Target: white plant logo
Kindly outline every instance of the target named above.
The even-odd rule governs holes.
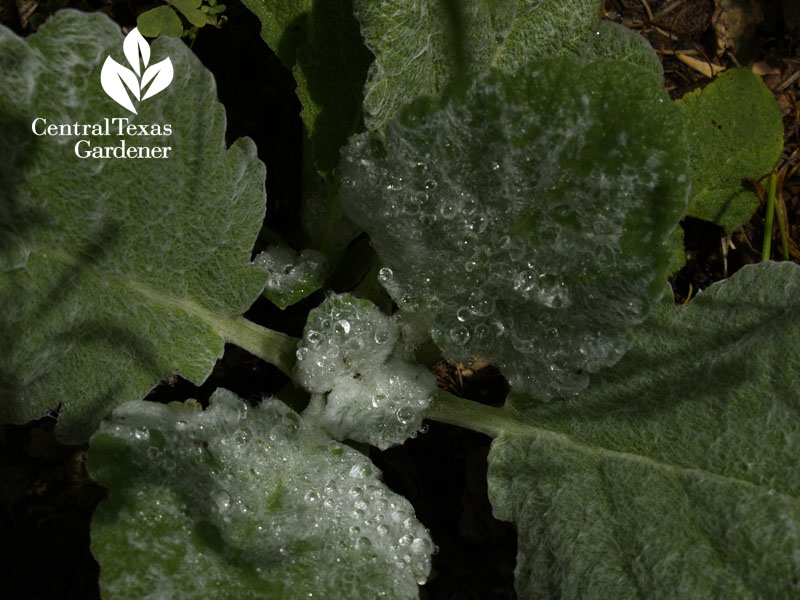
[[[159,93],[169,86],[173,78],[173,66],[169,57],[148,67],[150,56],[150,46],[139,32],[137,28],[133,28],[125,38],[123,44],[123,52],[132,70],[120,64],[108,56],[102,68],[101,75],[101,84],[105,92],[116,102],[133,113],[138,114],[127,90],[136,98],[137,102],[145,100]]]

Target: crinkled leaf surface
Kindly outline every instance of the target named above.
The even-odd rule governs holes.
[[[663,68],[656,52],[645,38],[625,26],[609,21],[601,21],[582,42],[571,55],[585,63],[603,59],[618,60],[626,62],[651,72],[659,82],[663,82]]]
[[[363,88],[371,58],[361,39],[358,23],[353,15],[352,0],[316,2],[312,14],[310,43],[297,51],[298,60],[293,72],[298,85],[297,94],[303,106],[301,116],[309,133],[317,169],[328,176],[338,166],[340,159],[340,149],[352,134],[363,129],[362,104]]]
[[[759,205],[759,199],[744,178],[757,179],[775,167],[783,149],[783,128],[780,110],[772,93],[757,76],[747,69],[735,69],[724,72],[705,88],[689,93],[678,101],[677,105],[683,110],[687,124],[687,147],[689,154],[692,192],[687,215],[720,224],[728,233],[748,221]]]
[[[400,108],[422,95],[440,97],[455,78],[480,72],[493,65],[510,72],[532,59],[571,52],[580,45],[599,17],[601,1],[596,0],[499,0],[495,2],[442,0],[427,2],[400,0],[355,0],[354,4],[366,45],[375,56],[364,91],[364,115],[368,129],[382,129]]]
[[[302,338],[298,344],[295,380],[311,393],[324,393],[330,391],[340,379],[356,378],[386,362],[393,350],[397,335],[397,328],[391,317],[380,311],[371,301],[357,298],[349,294],[330,295],[322,304],[310,312]]]
[[[498,32],[502,34],[508,31],[504,39],[498,41],[498,48],[492,63],[506,71],[513,71],[532,59],[571,53],[584,42],[585,37],[592,31],[601,14],[602,2],[595,0],[515,0],[511,2],[505,1],[496,3],[492,20],[500,25]]]
[[[383,485],[370,461],[352,448],[339,444],[278,401],[269,399],[253,410],[231,393],[218,389],[205,412],[145,402],[128,402],[115,410],[112,422],[104,422],[90,443],[89,470],[111,490],[109,499],[97,509],[92,526],[92,551],[101,564],[100,586],[105,599],[138,599],[153,596],[189,599],[221,598],[286,600],[315,597],[360,600],[364,598],[417,599],[417,584],[428,576],[433,545],[427,531],[415,518],[410,504]]]
[[[378,309],[372,302],[344,294],[331,296],[311,312],[297,350],[296,380],[315,395],[303,416],[319,424],[339,440],[347,439],[369,443],[383,449],[403,442],[419,430],[436,384],[434,376],[425,368],[408,362],[394,350],[399,335],[396,322]]]
[[[634,345],[618,365],[595,376],[589,389],[576,399],[542,406],[518,396],[509,400],[513,424],[494,442],[489,459],[490,496],[497,517],[517,522],[519,546],[516,584],[520,598],[726,598],[791,598],[800,595],[800,406],[800,266],[786,263],[745,267],[728,281],[714,285],[683,308],[658,310],[636,333]]]
[[[688,189],[682,148],[681,115],[649,72],[602,60],[583,67],[566,58],[533,62],[512,75],[496,71],[477,80],[462,100],[454,100],[442,108],[419,102],[386,128],[385,140],[366,134],[353,139],[344,156],[342,199],[350,217],[368,232],[387,270],[381,272],[387,289],[402,308],[422,312],[446,357],[455,361],[478,355],[497,362],[514,385],[542,399],[579,391],[587,384],[587,374],[617,361],[624,351],[627,328],[639,323],[664,290],[668,253],[664,242],[682,214]]]
[[[245,5],[262,21],[262,37],[288,68],[292,68],[297,84],[297,94],[303,106],[302,117],[308,132],[317,169],[323,174],[330,175],[339,162],[339,150],[346,142],[348,137],[362,127],[361,107],[364,83],[371,57],[361,40],[358,23],[353,14],[352,0],[330,0],[323,2],[272,0],[244,0]]]
[[[5,201],[0,216],[0,301],[3,307],[0,330],[2,395],[0,419],[21,424],[62,405],[57,431],[62,439],[75,442],[87,439],[103,416],[124,400],[140,399],[165,375],[175,370],[197,384],[204,380],[223,351],[224,338],[215,317],[241,314],[259,296],[267,276],[250,265],[250,253],[265,211],[264,168],[251,141],[243,138],[226,150],[224,110],[216,100],[214,80],[183,43],[161,38],[152,44],[152,62],[169,56],[174,66],[174,81],[165,91],[138,104],[138,116],[127,113],[100,88],[99,66],[108,54],[124,64],[120,28],[103,15],[64,11],[25,41],[0,27],[0,189]],[[88,139],[92,146],[120,145],[120,136],[33,136],[30,123],[39,116],[49,123],[104,123],[103,118],[124,117],[136,124],[172,124],[172,136],[123,136],[127,146],[172,146],[168,159],[78,159],[72,149],[79,139]]]
[[[436,378],[426,369],[397,358],[392,358],[385,363],[377,366],[358,378],[341,378],[326,396],[316,395],[303,415],[319,424],[336,439],[365,442],[384,450],[394,445],[401,444],[418,433],[436,385]]]
[[[261,36],[285,66],[290,69],[296,64],[297,56],[297,50],[308,43],[311,36],[310,27],[312,0],[243,0],[243,4],[258,17],[262,24]]]

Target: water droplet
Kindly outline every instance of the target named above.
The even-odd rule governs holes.
[[[226,511],[230,508],[231,504],[231,497],[226,491],[222,490],[217,493],[214,497],[215,502],[219,511],[222,512]]]
[[[314,505],[319,503],[320,498],[320,494],[316,491],[312,489],[306,492],[304,496],[304,500],[306,503]]]
[[[410,422],[414,418],[415,414],[414,410],[409,407],[403,407],[398,409],[396,413],[397,420],[404,425]]]
[[[428,539],[424,538],[415,538],[411,544],[411,551],[418,554],[427,554],[431,553],[432,549],[432,544]]]
[[[337,334],[342,335],[346,335],[350,333],[351,326],[348,320],[344,319],[338,321],[334,329]]]
[[[390,281],[393,277],[393,270],[387,267],[384,267],[379,270],[378,274],[378,278],[380,282],[386,283]]]
[[[460,325],[451,329],[448,335],[451,341],[456,344],[460,346],[464,345],[468,340],[470,335],[468,330],[464,325]]]
[[[371,468],[364,464],[358,464],[351,467],[349,472],[350,478],[361,479],[368,477],[371,473]],[[357,490],[360,490],[360,488],[354,488],[350,491],[353,493]]]
[[[470,293],[469,304],[470,312],[477,316],[489,316],[495,309],[495,300],[481,291],[477,290]]]
[[[355,352],[361,350],[364,344],[363,340],[359,337],[350,337],[346,342],[346,346],[347,350]]]
[[[448,203],[443,203],[440,208],[439,211],[442,217],[446,219],[451,219],[456,216],[458,211],[456,207],[452,204]]]
[[[497,337],[504,335],[505,331],[505,326],[503,322],[498,320],[494,322],[495,334]]]

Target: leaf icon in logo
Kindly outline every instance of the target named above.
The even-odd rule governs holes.
[[[123,52],[128,62],[137,76],[141,74],[140,64],[139,60],[141,55],[142,63],[142,68],[146,68],[149,63],[150,55],[150,49],[149,45],[143,36],[139,33],[138,28],[133,28],[125,38],[123,44]]]
[[[142,75],[141,84],[142,91],[152,79],[152,83],[141,99],[144,100],[153,96],[165,89],[171,83],[174,73],[173,66],[169,57],[163,60],[150,66]]]
[[[110,55],[106,60],[102,68],[101,75],[101,84],[104,90],[114,101],[135,114],[137,113],[124,86],[126,86],[131,91],[137,100],[139,100],[140,92],[138,78],[134,72],[116,62]]]
[[[148,67],[151,53],[149,45],[143,36],[139,33],[138,28],[134,28],[128,33],[123,43],[123,52],[132,70],[118,63],[112,57],[108,56],[101,70],[101,85],[109,97],[128,110],[137,115],[136,109],[127,90],[139,101],[149,98],[164,90],[172,81],[174,74],[173,65],[168,57],[161,61]],[[142,98],[141,95],[148,83],[150,85]]]

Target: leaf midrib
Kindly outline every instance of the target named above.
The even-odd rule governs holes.
[[[597,459],[608,459],[625,461],[642,465],[653,469],[665,471],[677,474],[695,474],[720,483],[746,486],[752,488],[768,490],[774,488],[767,488],[747,480],[721,474],[701,468],[684,466],[662,461],[650,456],[615,450],[596,445],[591,445],[577,440],[569,435],[541,427],[512,420],[514,426],[502,431],[501,436],[526,437],[537,437],[590,456]],[[779,494],[797,501],[794,496],[775,490]]]
[[[87,272],[102,279],[114,282],[129,288],[154,302],[184,311],[211,323],[218,320],[220,316],[188,297],[181,298],[162,291],[151,285],[130,276],[118,274],[97,268],[61,248],[32,251],[31,256],[37,255],[47,259],[53,259],[78,268],[83,272]],[[231,312],[229,316],[234,316]]]
[[[249,321],[234,311],[223,314],[212,311],[193,299],[186,297],[181,298],[162,291],[151,285],[132,277],[113,273],[95,267],[61,248],[34,250],[29,256],[37,255],[45,259],[57,260],[100,278],[127,288],[143,296],[152,303],[196,317],[207,325],[227,343],[232,343],[246,350],[252,354],[276,366],[287,375],[291,375],[294,365],[297,340],[290,336],[263,327]]]
[[[725,485],[736,485],[758,490],[771,491],[778,495],[797,503],[798,498],[788,493],[743,479],[695,467],[688,467],[665,462],[649,456],[611,449],[582,442],[567,434],[555,431],[532,423],[520,421],[511,409],[506,406],[494,407],[459,398],[440,390],[425,417],[465,427],[487,434],[499,442],[516,437],[538,438],[597,459],[607,459],[639,464],[650,468],[675,474],[692,474]]]

